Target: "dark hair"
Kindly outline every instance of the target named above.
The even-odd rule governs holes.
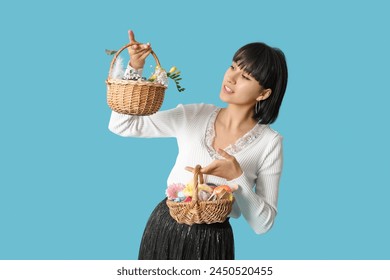
[[[280,49],[270,47],[264,43],[257,42],[244,45],[234,55],[233,60],[241,69],[249,74],[258,81],[261,86],[265,89],[271,89],[272,91],[271,95],[260,103],[260,108],[257,113],[255,107],[253,117],[258,123],[265,124],[273,123],[277,118],[287,85],[288,73],[286,61],[284,53]]]

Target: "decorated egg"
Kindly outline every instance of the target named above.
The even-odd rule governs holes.
[[[204,190],[200,190],[198,193],[198,197],[200,201],[207,201],[211,195],[211,193]]]

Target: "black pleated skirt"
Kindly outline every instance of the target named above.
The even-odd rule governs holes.
[[[168,207],[166,204],[166,198],[157,205],[152,213],[146,225],[141,242],[138,259],[143,260],[230,260],[234,259],[234,239],[232,229],[228,218],[224,223],[187,225],[178,223],[170,216]]]

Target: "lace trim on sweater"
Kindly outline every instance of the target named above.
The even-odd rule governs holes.
[[[230,145],[224,149],[229,154],[233,155],[239,152],[247,147],[257,139],[258,139],[264,130],[264,125],[255,125],[254,127],[240,138],[233,144]],[[210,116],[206,130],[205,139],[205,144],[208,152],[212,159],[223,159],[223,157],[218,154],[213,147],[213,144],[215,136],[215,124],[216,118],[221,108],[217,108]]]

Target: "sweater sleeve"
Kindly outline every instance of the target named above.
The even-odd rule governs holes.
[[[147,138],[158,137],[176,137],[178,132],[183,124],[185,119],[184,105],[179,105],[174,109],[161,111],[149,116],[135,116],[122,114],[112,111],[109,126],[110,131],[120,136],[127,137],[143,137]],[[138,78],[142,76],[143,69],[134,69],[128,64],[124,74],[124,79],[129,79]],[[192,112],[191,107],[187,107],[187,114]]]
[[[244,173],[239,177],[228,182],[228,186],[237,185],[238,189],[234,193],[236,201],[244,217],[255,232],[258,234],[266,233],[272,226],[277,212],[277,205],[279,185],[283,162],[282,153],[282,137],[277,134],[269,144],[262,159],[262,162],[258,171],[255,188],[253,190],[253,185]]]
[[[120,114],[116,112],[112,111],[109,126],[109,130],[117,135],[125,137],[142,137],[146,138],[161,137],[177,137],[178,133],[184,124],[185,120],[185,111],[183,105],[178,105],[176,108],[164,111],[160,111],[150,116],[136,116]]]

